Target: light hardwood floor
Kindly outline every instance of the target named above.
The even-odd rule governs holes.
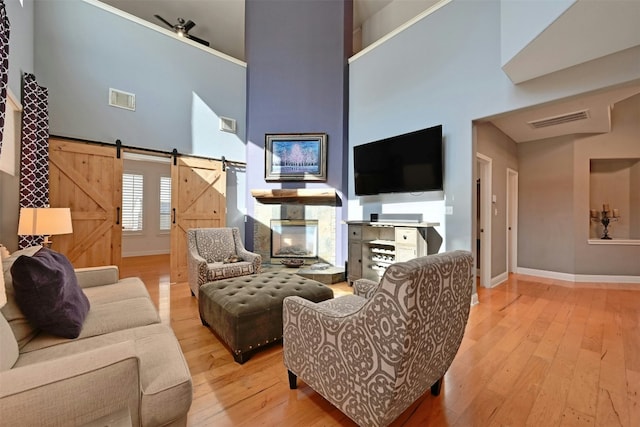
[[[445,378],[441,395],[435,398],[428,392],[398,418],[392,426],[640,426],[640,285],[573,284],[528,276],[512,275],[507,282],[493,289],[479,289],[480,304],[472,307],[464,339],[458,354]],[[139,276],[145,282],[164,322],[170,323],[180,342],[193,377],[194,395],[187,425],[194,426],[351,426],[356,425],[301,381],[297,390],[289,390],[286,371],[283,365],[281,344],[275,344],[258,353],[243,365],[238,365],[212,332],[200,324],[197,301],[190,293],[187,283],[169,284],[169,260],[167,256],[124,258],[120,277]],[[331,285],[336,295],[351,292],[346,283]]]

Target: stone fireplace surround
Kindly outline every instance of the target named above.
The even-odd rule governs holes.
[[[337,198],[334,190],[313,190],[309,189],[293,190],[251,190],[252,194],[257,200],[254,211],[254,251],[262,256],[264,264],[280,264],[281,258],[271,258],[271,220],[318,220],[318,258],[305,259],[305,264],[311,264],[317,262],[328,263],[335,266],[336,258],[336,234]]]

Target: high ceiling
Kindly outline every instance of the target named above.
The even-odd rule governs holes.
[[[208,41],[214,49],[241,60],[245,59],[244,49],[245,13],[245,0],[101,0],[102,2],[149,22],[167,28],[164,24],[153,15],[159,15],[166,20],[174,24],[181,18],[194,21],[196,25],[189,33],[197,37]],[[394,0],[354,0],[354,28],[359,28],[361,24]]]
[[[610,128],[610,109],[615,103],[640,92],[640,85],[636,84],[613,90],[539,106],[485,119],[495,125],[516,142],[524,142],[571,134],[608,132]],[[209,42],[212,48],[237,59],[244,60],[245,0],[101,0],[102,2],[163,28],[167,26],[153,15],[159,15],[170,23],[177,23],[179,18],[195,21],[195,25],[189,34]],[[546,63],[549,57],[546,52],[554,51],[555,55],[566,57],[577,52],[591,52],[592,42],[585,42],[578,46],[562,47],[567,40],[574,40],[570,35],[577,31],[569,23],[558,22],[553,25],[559,31],[545,31],[546,38],[538,37],[535,42],[542,45],[533,53],[524,48],[522,54],[509,64],[512,69],[504,69],[513,81],[519,69],[530,70],[532,64]],[[393,0],[354,0],[354,29],[360,28],[363,23],[389,5]],[[421,12],[432,4],[433,0],[394,0],[407,3],[399,5],[408,13]],[[595,13],[590,8],[574,8],[571,13],[564,13],[565,21],[572,18],[577,22],[573,26],[580,29],[580,22],[593,18],[585,17],[586,13]],[[599,26],[610,25],[608,30],[598,32],[600,45],[606,38],[601,35],[615,33],[615,26],[621,22],[621,15],[607,20],[600,13]],[[563,123],[538,127],[531,123],[545,119],[559,120]],[[638,30],[630,33],[631,41],[623,41],[635,46]],[[578,120],[568,120],[563,116],[582,112]],[[559,53],[558,49],[571,49],[567,54]],[[417,7],[415,1],[423,2],[424,6]],[[621,13],[636,16],[621,9]],[[619,43],[613,51],[620,50]]]

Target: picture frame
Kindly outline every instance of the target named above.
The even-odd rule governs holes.
[[[265,181],[327,181],[327,133],[301,133],[299,134],[265,134]]]

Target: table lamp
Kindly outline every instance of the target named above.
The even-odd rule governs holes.
[[[6,304],[7,300],[5,286],[4,276],[4,272],[0,272],[0,308],[1,308]]]
[[[55,235],[69,234],[73,232],[71,219],[70,208],[21,208],[20,212],[18,230],[18,235],[41,235],[46,236],[42,246],[51,247],[51,242],[48,236]]]

